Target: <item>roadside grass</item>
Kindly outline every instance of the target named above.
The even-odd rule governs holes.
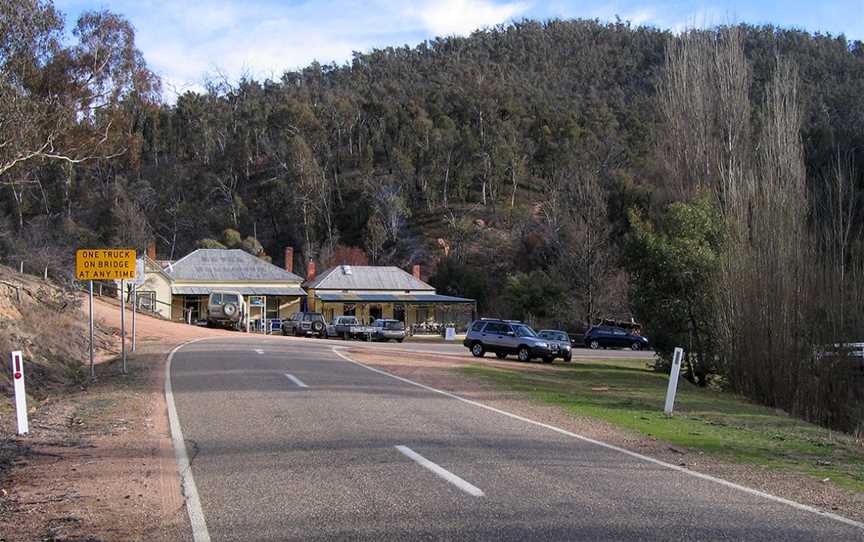
[[[488,381],[505,390],[522,392],[536,400],[561,407],[575,415],[592,417],[669,443],[674,446],[699,451],[739,463],[764,465],[771,468],[786,469],[830,480],[839,487],[864,493],[864,446],[846,434],[834,432],[789,416],[781,411],[760,406],[732,394],[699,388],[683,380],[679,384],[674,415],[670,418],[662,413],[669,377],[647,368],[644,360],[603,360],[579,361],[575,358],[573,363],[554,371],[492,368],[478,364],[456,369],[463,374]]]

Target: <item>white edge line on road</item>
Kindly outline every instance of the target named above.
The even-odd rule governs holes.
[[[349,362],[369,370],[438,394],[524,422],[531,424],[608,449],[688,475],[763,498],[787,505],[799,510],[809,512],[824,517],[864,530],[864,524],[836,514],[780,497],[709,475],[675,465],[629,450],[569,431],[552,425],[540,422],[438,389],[396,375],[364,364],[354,360],[340,351],[341,347],[332,347],[333,351],[336,355]]]
[[[264,353],[265,352],[261,349],[254,349],[254,352],[259,355],[263,355]]]
[[[187,345],[206,339],[207,338],[199,338],[180,344],[169,353],[166,364],[165,385],[165,394],[168,411],[170,431],[179,473],[181,477],[182,485],[187,511],[191,525],[194,542],[210,542],[210,536],[206,524],[197,489],[191,469],[184,438],[174,402],[170,371],[173,357],[176,352]]]
[[[308,388],[308,386],[299,379],[291,374],[287,373],[284,375],[296,385],[301,388]]]
[[[401,453],[421,466],[432,472],[441,478],[454,485],[463,491],[473,496],[478,497],[484,496],[484,492],[475,486],[437,464],[431,461],[404,445],[396,445],[395,448]]]

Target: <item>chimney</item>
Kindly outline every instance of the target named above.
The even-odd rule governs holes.
[[[152,239],[148,241],[146,253],[148,257],[152,260],[156,261],[156,241]]]
[[[307,265],[307,273],[306,280],[311,281],[315,279],[316,273],[316,269],[315,262],[310,259]]]
[[[290,247],[285,247],[284,252],[285,261],[284,265],[284,269],[288,272],[293,272],[294,248],[289,246]]]
[[[421,266],[420,264],[416,264],[414,265],[413,266],[412,273],[415,278],[419,280],[423,280],[421,278]]]

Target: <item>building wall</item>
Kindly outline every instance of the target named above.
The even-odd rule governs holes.
[[[146,292],[150,291],[155,292],[155,312],[160,316],[167,319],[172,319],[172,301],[171,286],[169,280],[162,273],[145,273],[145,279],[144,284],[139,287],[139,292]]]

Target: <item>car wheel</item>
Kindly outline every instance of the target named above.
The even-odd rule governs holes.
[[[563,357],[563,361],[568,363],[572,361],[572,354],[568,354]]]
[[[518,349],[518,357],[519,361],[525,362],[529,362],[531,359],[530,352],[528,348],[523,346]]]
[[[599,341],[595,340],[591,340],[588,345],[590,349],[595,350],[599,349],[600,346]]]
[[[507,357],[507,353],[505,352],[496,352],[495,354],[498,359],[504,359]]]
[[[642,346],[641,343],[637,342],[633,342],[630,347],[632,351],[637,351],[641,350]]]
[[[485,349],[481,342],[475,342],[471,348],[471,352],[474,357],[483,357],[485,354]]]

